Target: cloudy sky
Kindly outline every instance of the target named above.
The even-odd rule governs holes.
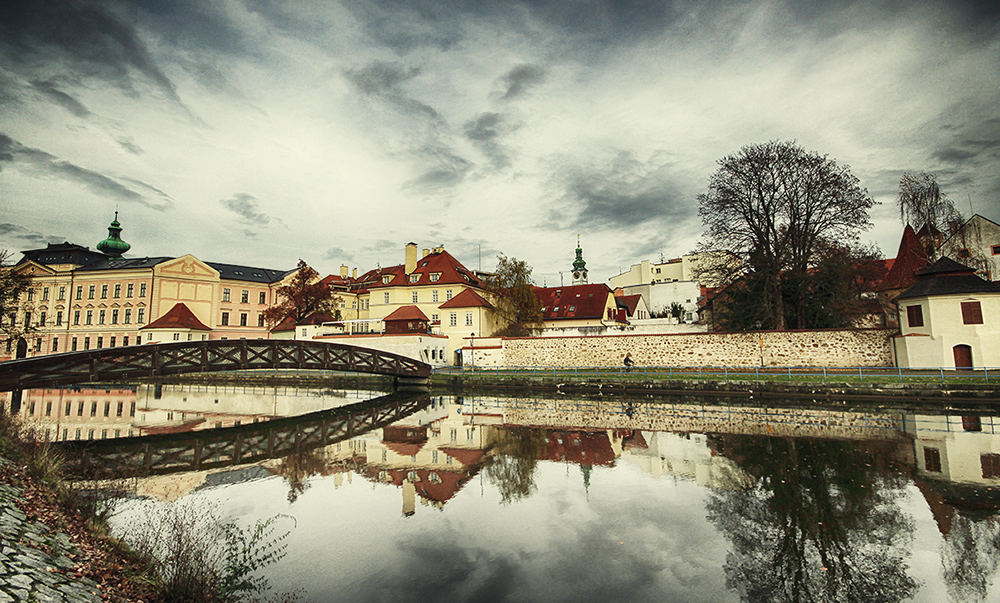
[[[702,230],[696,202],[719,159],[751,143],[789,139],[849,166],[880,205],[871,213],[875,226],[863,236],[894,257],[901,229],[894,201],[902,171],[933,172],[961,211],[1000,220],[1000,13],[997,2],[898,1],[562,0],[378,0],[269,2],[264,0],[152,1],[8,0],[0,4],[0,248],[18,251],[67,240],[94,248],[117,208],[133,256],[193,254],[206,260],[290,269],[300,257],[327,274],[343,264],[363,269],[402,263],[404,243],[445,247],[472,268],[491,269],[499,252],[528,261],[539,283],[558,284],[581,234],[592,282],[602,281],[642,259],[678,256],[694,249]]]

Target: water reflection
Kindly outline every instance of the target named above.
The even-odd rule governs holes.
[[[268,415],[263,395],[230,393],[223,414],[210,395],[197,410],[190,391],[165,405],[170,395],[141,390],[135,426],[154,399],[162,411],[216,413],[198,424],[235,424],[233,417],[267,417],[267,424],[285,430],[268,457],[248,466],[246,457],[226,452],[217,438],[197,470],[143,479],[141,492],[161,500],[214,500],[249,522],[281,512],[299,518],[300,531],[293,535],[288,559],[273,570],[272,583],[305,588],[311,601],[443,599],[538,600],[873,601],[980,601],[998,597],[994,583],[1000,561],[1000,419],[985,415],[953,415],[886,410],[824,410],[683,399],[660,401],[435,396],[395,416],[374,400],[363,414],[339,422],[365,428],[336,440],[323,440],[317,423]],[[153,437],[191,463],[195,445],[180,443],[183,434]],[[235,429],[207,430],[214,437],[254,428],[247,421]]]

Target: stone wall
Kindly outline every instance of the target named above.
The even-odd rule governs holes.
[[[840,367],[871,366],[895,366],[890,337],[894,331],[889,329],[859,329],[771,332],[640,335],[615,335],[591,337],[554,337],[505,339],[503,343],[502,366],[620,366],[626,353],[630,353],[637,366],[782,366],[817,366]]]

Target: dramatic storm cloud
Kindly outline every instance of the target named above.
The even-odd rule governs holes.
[[[0,5],[0,247],[16,251],[51,241],[53,231],[92,248],[117,210],[134,255],[193,254],[204,259],[291,269],[300,257],[327,274],[348,261],[360,269],[401,263],[406,241],[428,247],[443,244],[469,266],[493,267],[497,252],[527,260],[539,281],[555,282],[571,262],[579,233],[593,280],[600,281],[641,260],[677,256],[695,249],[701,232],[696,203],[720,157],[767,140],[790,140],[849,166],[879,202],[868,238],[892,255],[902,229],[893,203],[903,171],[933,172],[962,211],[1000,220],[1000,10],[994,2],[725,0],[698,3],[676,0],[582,1],[361,0],[341,3],[286,3],[261,0],[149,3],[120,0],[13,0]]]

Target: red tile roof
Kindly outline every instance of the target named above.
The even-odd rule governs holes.
[[[608,295],[612,293],[611,289],[605,284],[590,284],[561,287],[541,288],[535,287],[535,293],[541,303],[544,320],[575,319],[603,319]]]
[[[417,307],[412,305],[406,305],[395,310],[384,318],[383,321],[387,322],[394,321],[409,321],[414,320],[429,321],[428,317]]]
[[[625,303],[630,317],[633,316],[636,311],[638,304],[642,297],[639,293],[634,295],[620,296],[619,299]]]
[[[464,289],[461,293],[449,300],[439,306],[440,309],[455,308],[482,307],[490,308],[494,307],[486,300],[472,289]]]
[[[285,318],[270,330],[272,333],[285,331],[289,331],[294,330],[296,325],[294,319],[290,316]]]
[[[927,251],[920,243],[917,235],[908,223],[904,230],[897,255],[891,267],[883,279],[879,289],[881,291],[900,289],[906,289],[916,281],[916,273],[926,267],[929,262]]]
[[[336,322],[337,320],[334,316],[326,312],[314,312],[302,320],[297,323],[297,325],[321,325],[324,323]]]
[[[417,260],[416,268],[412,274],[418,276],[415,282],[410,282],[409,275],[405,275],[405,268],[404,264],[369,271],[357,279],[358,283],[363,283],[370,289],[400,286],[442,285],[465,284],[482,288],[483,284],[479,278],[471,271],[466,268],[448,252],[443,250],[436,253],[431,253]],[[431,274],[439,274],[436,281],[431,280]],[[383,277],[391,277],[388,283],[383,283]]]
[[[211,329],[199,320],[184,303],[177,303],[165,314],[151,323],[140,329],[188,329],[210,331]]]

